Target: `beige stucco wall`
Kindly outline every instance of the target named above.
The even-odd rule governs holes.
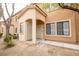
[[[76,32],[77,34],[76,35],[78,43],[79,41],[79,13],[76,12],[75,14],[76,24],[75,22],[76,26]]]
[[[45,35],[45,37],[43,38],[50,40],[59,41],[72,43],[76,43],[77,39],[76,41],[76,29],[75,25],[76,27],[75,22],[75,12],[67,9],[62,9],[49,13],[46,19],[46,23],[51,23],[60,21],[64,21],[68,20],[70,25],[69,24],[70,28],[70,36],[66,36],[56,35]],[[46,31],[46,30],[45,29],[45,31]]]
[[[30,9],[22,15],[19,19],[19,27],[20,25],[20,23],[24,23],[23,27],[24,25],[23,30],[24,28],[23,33],[19,33],[19,39],[22,41],[26,41],[27,39],[27,35],[28,37],[27,32],[27,21],[30,19],[37,18],[34,16],[36,16],[35,12],[36,13],[35,9]],[[20,27],[19,28],[20,31]],[[30,36],[29,35],[29,37],[30,37]]]
[[[19,22],[17,18],[17,15],[15,15],[12,19],[11,25],[14,25],[10,27],[12,28],[13,26],[13,33],[16,33],[16,27],[18,30],[19,24],[18,25]],[[10,32],[12,32],[11,30]]]
[[[40,21],[45,22],[45,16],[43,16],[40,12],[36,11],[36,19],[38,20],[42,20]]]
[[[35,9],[30,9],[26,11],[19,19],[19,23],[27,21],[29,19],[31,19],[37,16],[34,15],[36,15],[35,12],[36,12]]]

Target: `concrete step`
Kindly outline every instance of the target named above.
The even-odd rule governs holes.
[[[77,50],[79,50],[79,45],[75,44],[72,44],[60,42],[50,41],[45,40],[47,41],[43,40],[43,41],[39,41],[42,43],[51,45],[61,47],[72,49]]]

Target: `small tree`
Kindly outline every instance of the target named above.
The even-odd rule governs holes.
[[[14,3],[12,3],[12,10],[11,15],[8,9],[8,6],[6,2],[5,4],[5,9],[8,16],[8,18],[6,19],[4,14],[2,14],[2,18],[3,18],[6,29],[6,35],[9,35],[10,26],[11,26],[12,17],[14,13]],[[3,8],[2,7],[2,9],[3,9]],[[4,12],[4,11],[3,10],[3,12]]]
[[[14,3],[12,3],[12,10],[11,15],[8,9],[8,7],[7,3],[3,4],[5,5],[5,9],[8,16],[7,20],[5,17],[5,14],[3,13],[4,11],[2,7],[2,4],[1,7],[2,14],[1,15],[4,21],[5,26],[6,30],[6,35],[4,39],[4,41],[7,45],[8,46],[12,46],[13,45],[12,40],[12,38],[10,34],[9,36],[9,32],[12,20],[12,16],[14,15]]]

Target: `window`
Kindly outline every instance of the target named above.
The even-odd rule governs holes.
[[[51,24],[47,23],[49,24],[46,24],[46,34],[49,34],[50,36],[51,32]]]
[[[55,33],[55,24],[53,22],[51,25],[51,34],[54,35]]]
[[[20,27],[20,33],[23,33],[23,24],[21,22]]]
[[[57,34],[59,35],[63,35],[63,22],[58,22],[57,25]]]
[[[57,35],[69,35],[69,22],[67,21],[63,22],[58,22],[57,25]]]
[[[47,24],[46,25],[46,34],[53,35],[55,34],[55,24],[53,23],[49,23]]]
[[[70,33],[69,28],[69,21],[65,21],[61,22],[57,22],[56,25],[57,23],[56,27],[55,24],[56,23],[50,23],[46,24],[46,34],[51,35],[55,35],[56,32],[58,36],[59,35],[67,35],[67,37]],[[54,29],[57,28],[57,30]]]
[[[63,26],[64,35],[69,35],[69,22],[65,22],[64,21]]]

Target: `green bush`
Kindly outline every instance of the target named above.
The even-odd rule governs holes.
[[[12,40],[12,36],[11,35],[7,35],[4,39],[4,43],[5,42],[7,46],[12,46],[13,44]]]
[[[3,33],[0,33],[0,37],[2,37]]]

